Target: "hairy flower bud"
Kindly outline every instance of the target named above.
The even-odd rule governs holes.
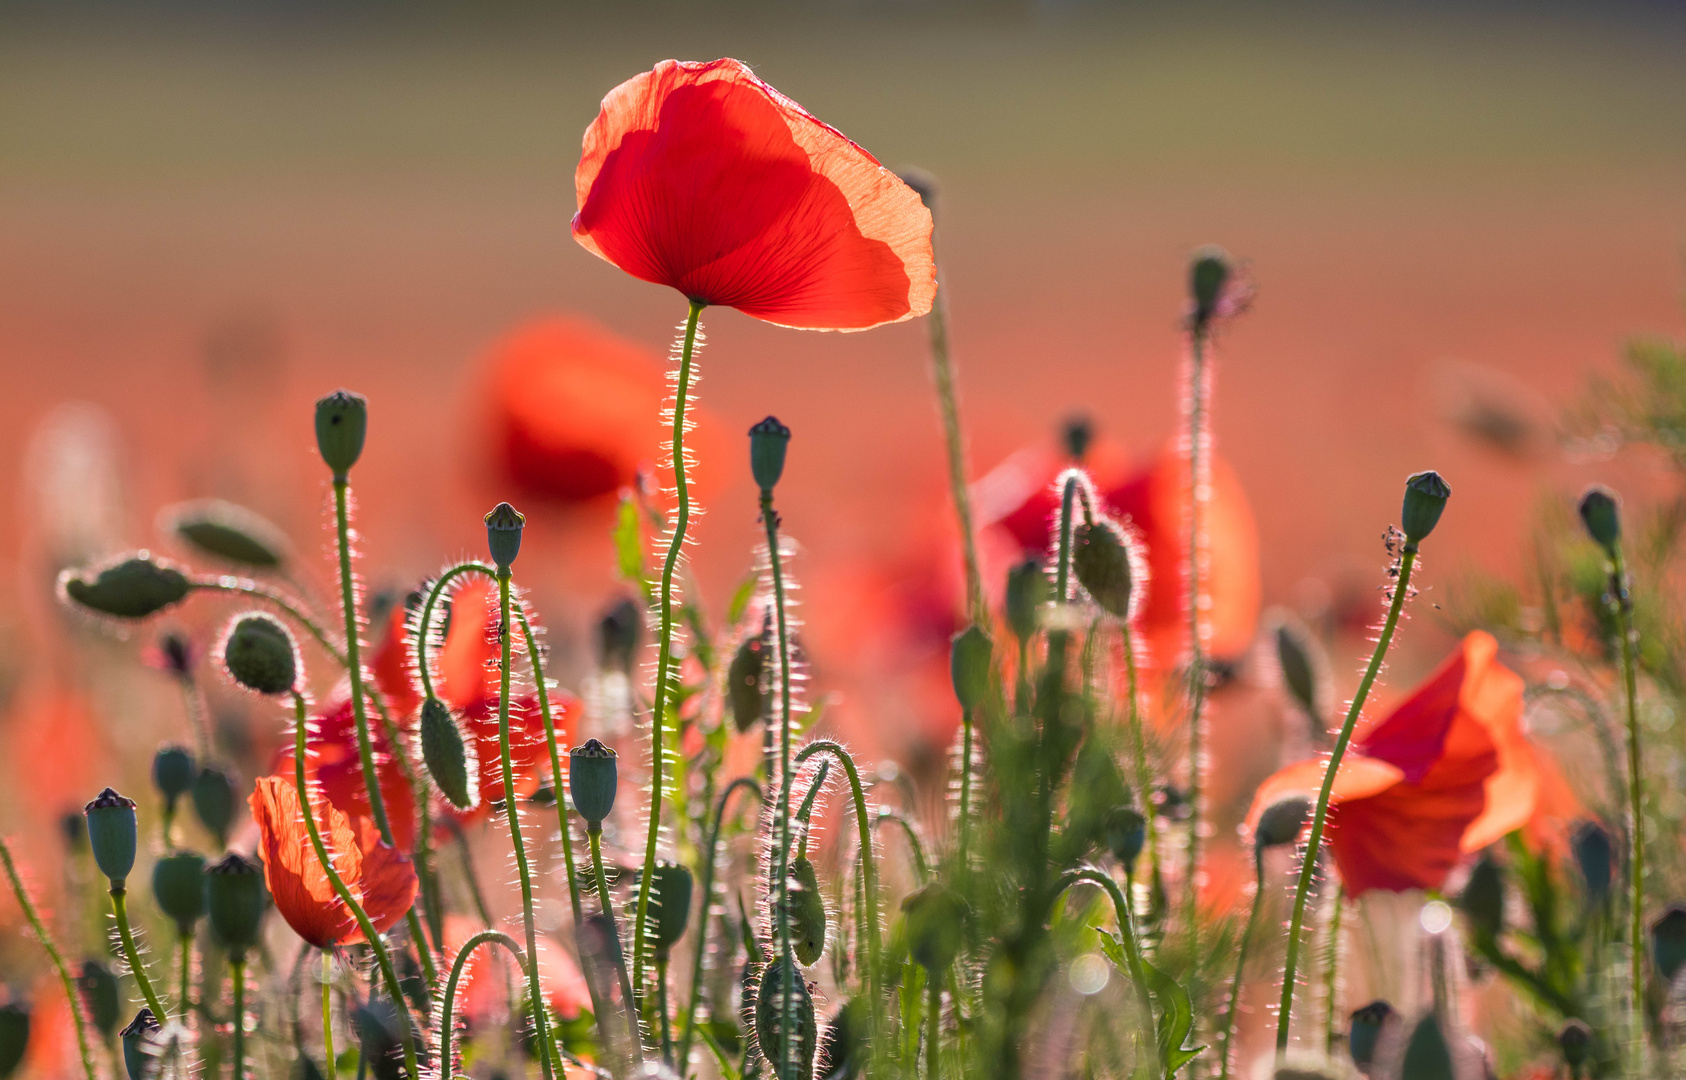
[[[136,857],[138,838],[136,803],[107,786],[85,809],[89,840],[97,864],[101,872],[111,881],[113,888],[122,887],[133,868]]]
[[[1125,869],[1127,873],[1132,873],[1135,862],[1145,847],[1146,839],[1146,820],[1142,814],[1131,806],[1118,806],[1108,813],[1103,828],[1107,848]]]
[[[910,955],[934,977],[952,963],[962,944],[964,922],[969,913],[967,902],[960,895],[941,883],[933,881],[906,897],[902,903]]]
[[[1686,963],[1686,904],[1674,903],[1651,926],[1652,958],[1658,974],[1667,983],[1672,984],[1676,975]]]
[[[1609,897],[1614,873],[1615,855],[1612,838],[1607,830],[1597,821],[1587,819],[1579,823],[1572,833],[1571,846],[1576,866],[1580,874],[1589,906],[1601,905]]]
[[[769,493],[775,488],[782,476],[791,431],[772,416],[768,416],[749,430],[752,473],[756,483],[762,492]]]
[[[1619,498],[1613,490],[1602,485],[1594,485],[1586,490],[1579,503],[1579,514],[1590,537],[1613,556],[1621,537],[1620,508]]]
[[[150,617],[182,601],[191,589],[191,582],[187,575],[171,563],[158,559],[144,550],[106,565],[89,575],[89,571],[65,571],[60,578],[60,587],[65,597],[90,611],[120,619],[138,620]]]
[[[206,907],[212,929],[216,936],[228,949],[232,958],[240,959],[258,942],[261,918],[265,909],[266,895],[262,873],[258,865],[231,851],[223,860],[204,868]]]
[[[523,515],[507,502],[501,502],[483,518],[488,534],[488,545],[491,558],[500,572],[506,572],[516,559],[520,548],[525,520]]]
[[[1072,567],[1079,582],[1098,606],[1115,617],[1126,620],[1130,617],[1133,582],[1133,569],[1126,539],[1116,524],[1103,518],[1090,523],[1079,523],[1073,531]]]
[[[1312,816],[1312,802],[1304,796],[1288,796],[1268,806],[1260,816],[1255,832],[1255,849],[1261,851],[1267,848],[1292,844],[1298,840]]]
[[[570,749],[569,792],[575,808],[591,827],[599,827],[612,811],[618,786],[616,752],[595,739],[590,739],[585,744]]]
[[[199,552],[225,562],[261,571],[277,570],[285,562],[288,544],[280,529],[246,508],[217,499],[203,499],[168,507],[159,515],[166,528]]]
[[[419,732],[423,760],[429,774],[447,800],[458,809],[472,809],[479,801],[478,785],[471,783],[469,778],[478,774],[478,763],[471,760],[475,752],[446,705],[436,697],[427,697],[420,711]]]
[[[161,1027],[150,1008],[142,1007],[131,1022],[120,1033],[125,1070],[129,1080],[143,1080],[152,1073],[156,1052],[154,1041],[161,1031]]]
[[[1484,855],[1473,865],[1468,881],[1458,899],[1458,906],[1465,914],[1478,937],[1494,938],[1503,930],[1506,888],[1503,867],[1489,855]]]
[[[318,400],[315,409],[315,429],[319,453],[337,479],[343,479],[360,458],[367,430],[367,401],[363,396],[341,389]]]
[[[1320,651],[1315,641],[1296,620],[1286,616],[1277,626],[1274,636],[1275,652],[1282,683],[1291,698],[1314,723],[1320,726],[1324,723],[1319,688]]]
[[[235,816],[237,802],[235,782],[228,772],[218,766],[208,765],[201,768],[190,791],[195,812],[202,824],[216,837],[218,846],[226,846],[228,834]]]
[[[603,668],[630,674],[643,625],[644,613],[642,608],[629,597],[623,597],[603,614],[597,625],[600,663]]]
[[[1194,306],[1193,325],[1197,332],[1204,331],[1216,312],[1225,286],[1232,275],[1232,264],[1229,254],[1219,247],[1207,245],[1196,252],[1190,266],[1190,291]]]
[[[109,965],[98,959],[88,959],[81,964],[76,977],[77,988],[84,1004],[88,1018],[96,1029],[107,1039],[115,1032],[121,1016],[122,1002],[118,978]],[[0,1076],[7,1075],[6,1070],[0,1066]]]
[[[1035,634],[1040,620],[1041,609],[1047,603],[1051,591],[1041,563],[1038,559],[1030,558],[1012,567],[1008,573],[1005,604],[1008,623],[1014,634],[1022,642],[1026,642]]]
[[[951,678],[956,698],[963,709],[969,712],[977,708],[990,693],[992,646],[988,634],[974,623],[951,640]]]
[[[1350,1056],[1361,1071],[1367,1072],[1376,1058],[1376,1052],[1389,1025],[1396,1022],[1397,1014],[1388,1002],[1377,999],[1351,1013],[1348,1035],[1348,1048]]]
[[[727,678],[727,693],[736,730],[742,734],[767,716],[770,709],[771,687],[766,677],[766,664],[771,642],[769,619],[764,619],[761,632],[746,637],[738,647],[728,667]]]
[[[185,938],[192,934],[195,923],[204,915],[206,902],[205,858],[199,853],[184,851],[160,857],[153,865],[152,884],[155,900],[160,909],[176,922],[180,935]]]
[[[757,987],[753,1012],[755,1032],[762,1053],[774,1067],[773,1076],[811,1076],[817,1043],[817,1027],[812,997],[801,974],[790,957],[786,955],[775,960],[763,970]],[[790,996],[796,1016],[796,1029],[788,1035],[789,1050],[782,1016],[785,985],[790,986]],[[787,1068],[784,1061],[794,1061],[794,1068]]]
[[[657,908],[655,915],[655,953],[658,958],[665,958],[671,949],[683,936],[688,924],[693,887],[692,873],[682,865],[663,862],[656,865],[652,885],[653,901]]]
[[[155,785],[172,808],[178,798],[190,791],[196,772],[196,764],[190,751],[183,747],[175,745],[164,745],[157,750],[153,759],[152,774]]]
[[[1408,478],[1402,509],[1401,526],[1408,545],[1417,545],[1435,529],[1451,493],[1450,487],[1437,472],[1431,470],[1414,474]]]
[[[819,960],[824,951],[828,930],[828,916],[814,865],[805,855],[799,855],[791,864],[790,873],[793,880],[790,885],[788,921],[792,947],[798,962],[804,967],[811,966]]]
[[[259,694],[280,695],[294,690],[297,684],[300,662],[296,643],[291,633],[279,620],[265,613],[252,613],[240,617],[231,627],[220,650],[227,672],[235,682]]]

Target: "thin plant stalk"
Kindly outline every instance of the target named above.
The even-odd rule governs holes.
[[[183,1017],[188,1016],[192,1011],[191,990],[191,980],[193,937],[192,933],[184,933],[179,936],[179,990],[180,1010]]]
[[[1160,1080],[1161,1067],[1156,1027],[1138,938],[1130,905],[1114,880],[1100,870],[1090,867],[1065,872],[1055,883],[1053,892],[1056,899],[1071,887],[1085,882],[1099,886],[1105,890],[1112,902],[1130,978],[1137,995],[1141,1026],[1139,1037],[1149,1061],[1149,1080]]]
[[[1306,907],[1323,841],[1333,785],[1364,704],[1377,677],[1396,630],[1402,608],[1410,588],[1410,580],[1417,556],[1417,546],[1408,542],[1403,550],[1389,608],[1374,650],[1334,745],[1314,810],[1307,845],[1298,879],[1289,927],[1276,1040],[1278,1058],[1287,1052],[1299,955]]]
[[[1070,601],[1071,552],[1074,504],[1079,484],[1078,476],[1073,472],[1067,476],[1062,492],[1056,571],[1056,603],[1063,605]]]
[[[811,757],[823,753],[829,754],[845,770],[853,800],[858,834],[863,902],[859,910],[860,938],[865,944],[865,954],[863,984],[872,1008],[869,1014],[876,1026],[878,1005],[877,981],[881,949],[876,864],[872,854],[871,826],[857,767],[851,755],[839,744],[830,740],[812,740],[795,756],[794,765],[798,768]]]
[[[739,788],[752,791],[759,801],[762,797],[760,785],[751,777],[739,777],[731,782],[719,797],[715,814],[702,855],[703,861],[700,882],[701,890],[700,935],[695,949],[689,996],[682,1024],[677,1060],[688,1063],[693,1037],[693,1027],[702,992],[704,959],[706,955],[706,937],[712,908],[714,877],[720,833],[722,829],[728,800]]]
[[[125,956],[144,998],[161,1025],[168,1022],[169,1016],[154,988],[133,936],[127,912],[126,897],[126,886],[115,881],[111,883],[110,893],[114,915]]]
[[[1188,517],[1186,587],[1188,610],[1189,796],[1188,855],[1185,897],[1191,954],[1198,950],[1198,885],[1200,873],[1203,783],[1203,709],[1206,686],[1205,634],[1206,624],[1202,604],[1202,560],[1204,535],[1201,514],[1211,464],[1203,452],[1206,443],[1207,405],[1206,331],[1198,327],[1191,332],[1191,370],[1188,403]]]
[[[657,1010],[660,1020],[661,1053],[664,1061],[670,1066],[674,1064],[672,1031],[668,1010],[668,978],[669,958],[663,953],[656,956],[655,963],[657,974]]]
[[[927,972],[928,993],[926,1051],[928,1080],[940,1080],[940,1037],[941,1025],[942,981],[936,972]]]
[[[652,712],[650,801],[644,863],[647,868],[656,864],[663,791],[662,779],[667,720],[678,687],[673,666],[674,610],[674,576],[690,518],[690,499],[684,453],[684,432],[698,325],[704,301],[691,300],[683,334],[672,425],[671,454],[675,476],[677,508],[672,533],[662,570],[658,610],[659,628],[656,693]],[[636,993],[642,995],[646,929],[652,873],[641,874],[636,905],[631,980]],[[634,1002],[627,1004],[636,1011]]]
[[[246,962],[244,958],[231,958],[229,962],[232,983],[233,1005],[231,1017],[232,1043],[232,1067],[231,1076],[236,1080],[244,1080],[245,1036],[245,980]]]
[[[47,955],[59,978],[67,999],[74,1023],[79,1052],[86,1080],[97,1080],[96,1068],[87,1030],[81,999],[76,989],[74,978],[41,918],[24,884],[14,861],[10,846],[4,837],[0,835],[0,859],[3,863],[12,891],[32,930]]]
[[[1324,1015],[1324,1053],[1333,1054],[1337,1017],[1337,996],[1339,983],[1340,937],[1345,897],[1344,884],[1337,887],[1327,933],[1324,969],[1325,1010]]]
[[[1220,1039],[1220,1080],[1229,1080],[1232,1064],[1232,1039],[1241,1002],[1244,974],[1250,945],[1263,904],[1265,894],[1264,851],[1262,847],[1255,851],[1256,886],[1248,917],[1240,939],[1230,988],[1229,1005],[1224,1018]]]
[[[1164,890],[1157,834],[1157,812],[1153,798],[1153,776],[1148,758],[1140,698],[1138,660],[1132,628],[1128,621],[1121,621],[1122,648],[1126,664],[1128,725],[1132,742],[1134,771],[1141,804],[1150,870],[1150,885],[1155,896]]]
[[[886,821],[893,823],[899,827],[907,843],[913,862],[917,878],[921,883],[932,877],[922,842],[914,826],[904,815],[892,810],[882,808],[877,811],[873,821],[874,827]]]
[[[950,355],[945,289],[939,289],[927,318],[933,375],[944,428],[950,490],[962,539],[967,585],[967,604],[971,620],[980,624],[987,624],[988,612],[983,593],[967,479],[964,438],[961,426],[954,364]]]
[[[459,951],[449,973],[443,999],[439,1028],[441,1044],[439,1067],[441,1080],[451,1080],[454,1075],[455,1059],[453,1048],[455,1017],[454,1011],[456,992],[467,964],[474,951],[485,944],[501,944],[511,955],[522,970],[528,967],[527,959],[519,945],[509,934],[489,929],[472,936]]]
[[[588,839],[594,874],[601,910],[608,921],[612,932],[618,936],[618,924],[603,867],[601,848],[601,823],[588,823]],[[631,1026],[631,1032],[636,1037],[640,1035],[642,1027],[636,1002],[633,995],[631,982],[623,960],[617,966],[625,1006]],[[599,1030],[607,1045],[610,1040],[605,1018],[599,1017],[598,1022]]]
[[[960,766],[961,774],[957,850],[957,860],[963,874],[969,870],[969,839],[971,814],[972,764],[974,737],[973,709],[962,708],[962,749]]]
[[[524,605],[517,604],[515,609],[522,631],[535,685],[538,704],[544,726],[552,773],[552,782],[564,855],[565,867],[572,911],[576,926],[584,920],[569,818],[569,804],[554,721],[552,716],[541,658]]]
[[[337,1080],[337,1062],[334,1047],[332,1025],[332,987],[333,977],[332,954],[327,950],[322,950],[321,1000],[324,1049],[327,1071],[327,1080]]]
[[[790,957],[789,896],[789,867],[791,840],[790,802],[794,777],[791,766],[792,704],[791,669],[786,601],[778,536],[779,517],[774,508],[772,490],[763,487],[760,498],[775,604],[779,667],[780,719],[779,764],[780,789],[774,817],[776,850],[774,859],[777,875],[773,896],[776,916],[777,957]],[[779,1076],[785,1077],[793,1064],[795,1020],[794,978],[788,973],[781,980],[781,1039]]]
[[[1645,962],[1643,913],[1645,900],[1645,857],[1641,741],[1637,704],[1637,632],[1634,625],[1632,600],[1623,551],[1618,541],[1610,547],[1613,599],[1620,621],[1620,652],[1623,675],[1628,759],[1627,794],[1631,870],[1629,944],[1630,953],[1631,1001],[1636,1064],[1642,1071],[1645,1063]]]

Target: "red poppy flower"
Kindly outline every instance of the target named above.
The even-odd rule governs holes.
[[[588,250],[642,280],[673,287],[692,299],[730,307],[775,324],[808,329],[862,329],[928,313],[936,290],[930,214],[916,193],[863,149],[766,84],[736,59],[704,63],[665,61],[611,90],[585,137],[576,179],[575,238]]]
[[[363,941],[363,934],[350,908],[339,899],[309,840],[294,779],[281,775],[259,778],[249,801],[259,836],[266,883],[279,912],[299,936],[317,949]],[[411,862],[399,850],[381,842],[373,821],[365,817],[350,818],[317,794],[312,796],[312,811],[338,874],[378,931],[386,931],[412,907],[418,882]]]
[[[351,700],[342,692],[337,704],[312,717],[313,732],[306,764],[307,776],[336,810],[352,819],[368,818],[372,821],[373,809],[363,774]],[[377,717],[369,716],[369,733],[375,758],[376,774],[394,841],[401,852],[413,850],[416,828],[414,796]],[[293,777],[293,752],[290,743],[277,754],[273,770],[280,777]]]
[[[1491,635],[1476,631],[1465,638],[1460,649],[1414,693],[1353,745],[1336,776],[1329,813],[1330,844],[1347,891],[1354,896],[1373,889],[1396,891],[1439,888],[1462,855],[1475,851],[1532,822],[1552,792],[1542,780],[1541,758],[1522,730],[1523,680],[1496,660],[1497,644]],[[1327,763],[1316,759],[1289,766],[1266,780],[1257,791],[1248,820],[1252,826],[1266,807],[1289,795],[1317,796]]]
[[[502,978],[479,978],[483,970],[498,970],[490,963],[495,956],[500,963],[509,963],[509,955],[496,946],[483,946],[470,957],[458,986],[456,1013],[471,1025],[494,1022],[507,1006],[506,995],[512,984]],[[573,957],[542,934],[537,940],[540,986],[546,1001],[563,1020],[573,1020],[591,1003],[585,979]],[[444,929],[446,954],[454,959],[469,939],[481,929],[476,923],[461,915],[446,915]]]

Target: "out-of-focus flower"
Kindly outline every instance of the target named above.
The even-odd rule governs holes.
[[[495,946],[481,946],[468,962],[458,987],[458,1014],[472,1026],[495,1021],[504,1011],[509,983],[500,978],[480,977],[483,970],[497,970],[494,961],[508,963],[510,957]],[[585,979],[573,957],[542,934],[536,941],[541,991],[549,1004],[563,1020],[577,1019],[582,1009],[590,1006],[589,991]],[[444,939],[447,955],[454,957],[472,936],[483,929],[465,916],[447,915],[444,926]]]
[[[675,288],[690,299],[731,307],[775,324],[810,329],[862,329],[928,313],[936,290],[930,214],[917,193],[864,150],[763,82],[738,60],[723,59],[705,63],[665,61],[613,89],[586,134],[576,177],[578,208],[572,231],[582,246],[640,279]]]
[[[106,737],[97,724],[88,700],[81,694],[67,691],[37,690],[26,693],[8,718],[3,739],[13,763],[10,773],[16,783],[9,798],[15,807],[38,807],[51,816],[74,808],[79,813],[90,791],[99,789],[98,778],[112,775]],[[64,753],[64,747],[75,747],[75,753]]]
[[[258,779],[249,801],[258,830],[266,883],[278,911],[300,937],[317,948],[356,943],[364,937],[352,911],[337,895],[310,842],[293,777],[271,776]],[[351,895],[359,902],[377,930],[384,931],[397,922],[413,904],[418,882],[410,861],[399,850],[381,843],[375,823],[367,817],[352,819],[319,796],[312,795],[312,811],[334,865]]]
[[[1522,679],[1496,660],[1497,644],[1491,634],[1471,632],[1453,657],[1352,746],[1335,779],[1329,812],[1330,844],[1347,891],[1355,896],[1373,889],[1396,891],[1439,888],[1459,859],[1525,827],[1533,836],[1559,836],[1574,813],[1573,799],[1542,752],[1527,737],[1522,726]],[[1253,827],[1266,807],[1290,795],[1316,795],[1322,783],[1326,758],[1293,764],[1270,777],[1258,788],[1248,820]]]

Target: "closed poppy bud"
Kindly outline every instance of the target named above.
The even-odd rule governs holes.
[[[488,534],[488,545],[490,554],[499,571],[507,571],[518,555],[524,527],[524,516],[507,502],[501,502],[483,518]]]
[[[142,551],[101,568],[90,577],[86,571],[65,571],[60,580],[61,590],[67,598],[92,611],[116,618],[138,620],[152,616],[182,601],[191,590],[191,581],[181,570]]]
[[[1231,276],[1232,266],[1227,252],[1215,246],[1208,246],[1196,252],[1190,268],[1190,289],[1194,306],[1193,321],[1197,330],[1203,330],[1215,313],[1224,288]]]
[[[296,644],[290,632],[275,618],[267,614],[253,613],[239,618],[231,627],[220,649],[227,672],[235,682],[259,694],[276,695],[287,693],[296,687],[300,663]]]
[[[1652,957],[1658,973],[1664,981],[1672,984],[1677,973],[1686,962],[1686,904],[1674,903],[1651,927],[1652,947]]]
[[[931,882],[904,899],[902,903],[910,954],[915,961],[932,973],[946,969],[958,954],[963,938],[963,923],[969,912],[968,904],[960,895],[939,882]]]
[[[1008,573],[1005,598],[1007,620],[1015,636],[1022,642],[1027,641],[1035,634],[1039,621],[1041,608],[1047,603],[1050,591],[1047,579],[1039,560],[1032,558],[1013,566]]]
[[[216,766],[204,766],[195,778],[191,793],[195,812],[201,822],[216,838],[219,846],[226,846],[228,833],[234,819],[237,800],[234,780],[225,770]]]
[[[367,426],[367,402],[363,396],[341,389],[317,400],[315,414],[315,430],[320,454],[337,479],[344,478],[359,459],[363,448]]]
[[[770,643],[769,622],[764,618],[762,632],[746,637],[735,652],[727,673],[727,689],[735,727],[742,734],[767,715],[772,691],[765,677],[766,660]]]
[[[1354,1063],[1362,1071],[1367,1071],[1375,1060],[1377,1050],[1387,1027],[1397,1014],[1387,1001],[1376,1000],[1354,1011],[1351,1015],[1348,1036],[1348,1049]]]
[[[1590,537],[1608,552],[1613,553],[1621,537],[1621,532],[1618,496],[1610,489],[1601,485],[1593,485],[1583,495],[1579,504],[1579,514]]]
[[[1258,850],[1295,843],[1302,833],[1312,814],[1311,800],[1303,796],[1290,796],[1274,803],[1263,811],[1255,829],[1255,848]]]
[[[865,1030],[861,1015],[863,1008],[858,999],[849,999],[834,1012],[820,1040],[816,1065],[816,1074],[819,1080],[854,1080],[862,1071]]]
[[[977,708],[989,694],[992,645],[986,631],[974,624],[955,636],[951,643],[951,677],[956,698],[963,709],[969,712]]]
[[[593,827],[600,827],[602,821],[608,817],[614,805],[618,782],[616,753],[596,739],[592,739],[570,751],[569,790],[576,811]]]
[[[828,928],[828,918],[814,865],[805,855],[800,855],[791,863],[790,909],[788,919],[792,945],[797,960],[803,966],[810,966],[818,961],[824,951]]]
[[[77,985],[89,1018],[96,1029],[107,1039],[115,1032],[120,1018],[122,1004],[118,979],[109,966],[96,958],[82,962],[77,978]],[[0,1076],[6,1075],[4,1068],[0,1068]]]
[[[470,759],[476,756],[474,749],[463,736],[461,729],[447,706],[437,698],[429,697],[424,701],[420,715],[419,727],[422,756],[429,774],[447,800],[458,809],[472,809],[479,801],[478,785],[470,783],[470,776],[478,776],[478,762]]]
[[[1589,819],[1581,822],[1574,830],[1571,841],[1572,852],[1585,889],[1588,902],[1592,905],[1602,904],[1609,897],[1613,878],[1614,850],[1610,834],[1597,822]]]
[[[262,873],[259,867],[239,854],[231,852],[222,861],[205,867],[206,906],[211,926],[218,939],[227,947],[232,957],[239,959],[257,943],[266,898]]]
[[[1310,718],[1320,726],[1323,722],[1319,700],[1318,672],[1320,665],[1316,643],[1295,620],[1286,619],[1277,626],[1275,634],[1276,656],[1283,685],[1291,697]]]
[[[1412,1080],[1457,1080],[1458,1073],[1454,1067],[1451,1050],[1436,1016],[1428,1014],[1418,1022],[1406,1045],[1400,1073],[1401,1078]]]
[[[1503,867],[1489,855],[1483,855],[1473,867],[1467,883],[1458,900],[1458,904],[1478,936],[1495,937],[1503,930],[1505,899],[1505,885]]]
[[[181,936],[186,937],[192,934],[194,924],[204,915],[206,902],[205,858],[197,853],[184,851],[161,857],[154,863],[152,879],[153,892],[159,908],[175,921]]]
[[[155,785],[172,808],[176,799],[190,790],[196,773],[196,766],[192,755],[186,748],[175,745],[167,745],[159,748],[154,757],[152,771]]]
[[[97,798],[86,805],[85,812],[90,844],[100,871],[109,879],[114,887],[121,887],[134,866],[137,847],[137,828],[136,803],[107,786]]]
[[[771,492],[782,477],[791,431],[772,416],[768,416],[749,430],[752,473],[756,483],[762,492]]]
[[[788,955],[774,961],[765,968],[757,986],[753,1014],[756,1037],[762,1053],[774,1067],[774,1075],[780,1077],[807,1077],[811,1075],[817,1044],[817,1027],[812,997],[800,972]],[[794,1045],[788,1047],[782,1015],[785,990],[787,983],[796,1017],[796,1029],[788,1038]],[[779,1060],[781,1056],[795,1065],[789,1068]]]
[[[275,570],[283,564],[287,548],[285,537],[277,527],[245,508],[219,500],[207,499],[192,502],[168,509],[161,515],[171,531],[202,554],[260,571]]]
[[[1407,481],[1402,511],[1401,526],[1409,545],[1418,544],[1430,534],[1437,525],[1451,492],[1449,485],[1435,472],[1431,470],[1411,475]]]
[[[653,884],[653,893],[658,909],[655,922],[656,956],[665,957],[673,945],[681,939],[686,929],[690,911],[693,882],[691,872],[683,866],[666,862],[657,864]]]
[[[132,1022],[119,1033],[122,1044],[125,1070],[130,1080],[142,1080],[147,1077],[156,1057],[154,1040],[162,1029],[150,1008],[142,1007]]]
[[[1566,1063],[1574,1070],[1578,1071],[1590,1057],[1593,1038],[1592,1030],[1585,1022],[1572,1017],[1562,1025],[1557,1034],[1557,1040]]]
[[[1080,584],[1103,610],[1120,619],[1129,619],[1133,581],[1131,562],[1127,544],[1117,525],[1103,518],[1090,523],[1079,524],[1073,531],[1072,567]]]
[[[598,638],[600,661],[602,668],[630,673],[643,622],[643,611],[632,599],[624,597],[605,612],[598,624]]]
[[[1084,460],[1088,450],[1093,441],[1094,427],[1089,417],[1085,415],[1076,415],[1067,419],[1061,430],[1061,440],[1069,456],[1074,463],[1081,464]]]
[[[1107,848],[1125,869],[1127,873],[1132,873],[1135,862],[1145,847],[1146,837],[1146,820],[1140,812],[1129,806],[1119,806],[1108,812],[1104,826],[1104,835]]]

